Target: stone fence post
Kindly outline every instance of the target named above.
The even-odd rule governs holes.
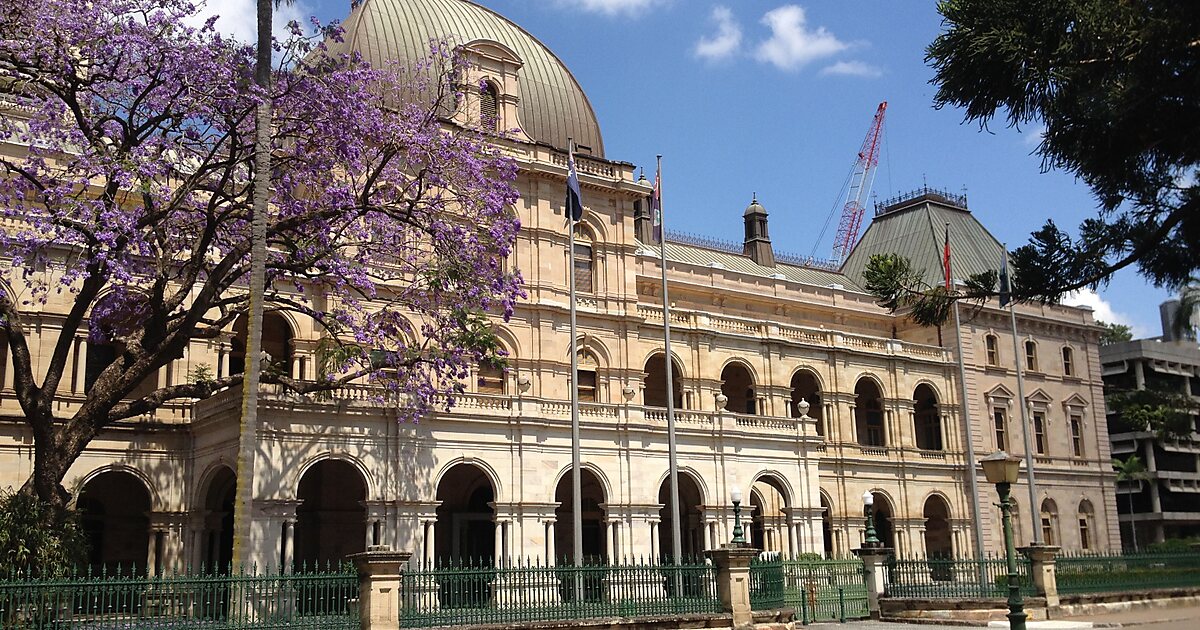
[[[1038,595],[1045,598],[1046,608],[1057,607],[1060,603],[1056,580],[1056,556],[1061,549],[1057,546],[1039,545],[1018,548],[1031,562],[1031,579]]]
[[[880,547],[863,547],[852,551],[862,559],[864,564],[864,580],[868,595],[868,602],[870,617],[875,620],[879,620],[881,616],[880,598],[885,592],[885,575],[887,559],[893,554],[894,550],[890,548]]]
[[[711,559],[716,570],[716,576],[718,596],[725,612],[732,614],[732,624],[734,628],[751,625],[753,621],[750,599],[750,563],[759,554],[756,549],[742,545],[726,544],[720,548],[708,550],[704,553]]]
[[[393,551],[387,544],[368,547],[367,551],[349,556],[356,566],[359,578],[359,594],[360,624],[361,630],[400,630],[400,600],[402,581],[403,566],[411,557],[411,552]]]

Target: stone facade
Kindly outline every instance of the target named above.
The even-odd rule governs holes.
[[[394,405],[380,405],[366,384],[321,397],[301,397],[263,388],[254,483],[253,561],[261,565],[331,561],[385,543],[427,560],[516,556],[553,560],[570,550],[570,404],[569,272],[577,274],[585,551],[592,556],[662,556],[670,551],[660,255],[646,240],[648,183],[627,163],[583,156],[578,159],[586,212],[571,253],[563,213],[567,155],[521,133],[502,144],[518,161],[522,230],[511,261],[526,277],[528,298],[497,331],[512,359],[509,371],[476,373],[451,411],[432,414],[417,424],[398,423]],[[906,554],[973,552],[972,505],[980,502],[984,549],[1000,547],[993,491],[982,482],[973,497],[968,478],[968,441],[977,458],[997,448],[994,411],[1002,410],[1007,450],[1023,453],[1008,314],[990,306],[971,312],[962,326],[969,424],[965,422],[952,329],[922,329],[878,307],[853,276],[778,254],[755,260],[722,244],[675,238],[666,246],[677,401],[683,551],[698,555],[732,537],[731,488],[743,489],[752,545],[781,552],[846,554],[861,542],[862,493],[873,492],[885,543]],[[191,404],[176,404],[104,431],[72,468],[65,485],[78,495],[98,563],[131,562],[153,566],[228,562],[238,438],[238,390]],[[1079,533],[1067,516],[1086,500],[1093,509],[1091,548],[1113,546],[1117,534],[1095,327],[1089,311],[1059,306],[1023,306],[1017,309],[1021,343],[1034,343],[1037,355],[1026,379],[1027,400],[1043,416],[1043,447],[1037,458],[1040,503],[1059,506],[1047,525],[1056,545],[1080,547]],[[3,355],[0,394],[0,486],[20,486],[32,467],[32,440],[11,393],[11,366]],[[525,68],[515,45],[472,45],[478,56],[471,85],[489,78],[502,119],[515,122]],[[297,378],[314,378],[318,337],[310,324],[275,314],[267,323],[265,348]],[[206,372],[222,375],[241,368],[244,333],[235,326],[224,340],[196,344],[157,377],[163,386]],[[57,405],[65,416],[79,404],[88,383],[88,353],[104,352],[79,338]],[[67,304],[53,301],[40,310],[31,345],[44,356]],[[1033,514],[1027,499],[1015,488],[1022,520]],[[766,210],[746,213],[765,233]],[[872,228],[886,230],[893,210],[877,217]],[[1032,522],[1020,527],[1019,543],[1029,542]],[[1062,366],[1064,348],[1071,350],[1069,371]]]

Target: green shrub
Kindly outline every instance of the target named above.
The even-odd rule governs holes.
[[[0,490],[0,576],[7,576],[17,572],[46,577],[58,577],[66,574],[87,559],[87,543],[75,514],[71,512],[61,518],[55,518],[54,509],[34,496],[8,490]]]
[[[1194,545],[1200,544],[1200,537],[1191,537],[1189,538],[1171,539],[1160,542],[1153,543],[1147,546],[1146,551],[1156,553],[1173,553],[1190,552],[1195,551]]]

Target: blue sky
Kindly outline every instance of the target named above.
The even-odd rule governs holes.
[[[664,199],[668,228],[720,238],[740,240],[742,212],[755,192],[768,212],[775,250],[829,257],[837,215],[820,243],[816,239],[832,209],[842,204],[838,196],[879,102],[889,101],[884,143],[873,188],[880,200],[924,185],[967,194],[971,211],[1001,240],[1015,248],[1049,217],[1071,230],[1096,210],[1087,187],[1062,172],[1043,172],[1037,155],[1038,128],[1011,130],[1001,122],[986,130],[963,122],[960,110],[933,110],[932,70],[924,63],[924,49],[943,27],[934,2],[735,0],[478,0],[533,33],[566,63],[586,91],[600,120],[608,157],[652,168],[656,153],[664,155]],[[1133,325],[1138,336],[1159,335],[1157,304],[1169,296],[1130,270],[1119,274],[1101,294],[1078,297],[1097,309],[1097,316]],[[251,0],[210,0],[209,9],[226,17],[219,26],[236,34],[253,33]],[[324,21],[345,17],[350,0],[303,0],[282,10],[291,17],[315,15]]]

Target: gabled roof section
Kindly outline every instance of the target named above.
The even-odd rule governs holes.
[[[947,227],[949,223],[952,274],[957,281],[988,270],[1000,270],[1002,246],[967,209],[965,197],[924,188],[899,198],[893,203],[879,208],[867,230],[841,268],[843,275],[861,285],[863,272],[872,254],[896,253],[908,257],[915,270],[923,270],[926,282],[934,286],[943,284],[942,258]]]

